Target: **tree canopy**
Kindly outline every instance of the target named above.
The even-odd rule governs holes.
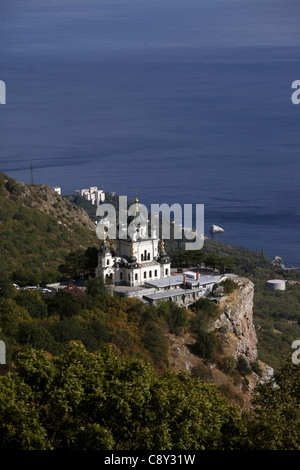
[[[237,409],[221,396],[213,385],[206,384],[188,374],[177,374],[169,370],[160,378],[150,364],[141,359],[130,357],[120,357],[109,347],[90,354],[81,343],[71,342],[67,350],[60,356],[52,358],[46,352],[31,349],[19,353],[12,371],[0,377],[0,448],[13,450],[78,449],[111,450],[196,449],[231,449],[240,447],[245,428]]]

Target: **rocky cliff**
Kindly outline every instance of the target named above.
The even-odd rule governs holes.
[[[213,331],[222,342],[222,353],[208,361],[192,353],[196,338],[188,331],[178,336],[169,334],[169,364],[175,371],[190,371],[204,380],[215,384],[231,400],[246,410],[251,404],[251,395],[252,391],[258,383],[267,381],[273,376],[273,369],[258,359],[257,338],[253,318],[254,285],[248,278],[233,277],[238,287],[232,293],[222,297],[219,302],[220,316],[208,327],[208,331]],[[259,374],[253,371],[248,375],[246,381],[236,370],[226,371],[220,365],[223,361],[231,357],[237,362],[239,356],[244,357],[250,366],[256,362],[260,370]]]
[[[224,355],[232,356],[236,359],[240,355],[244,356],[248,363],[255,362],[258,356],[257,345],[257,338],[253,318],[253,308],[254,286],[250,280],[236,277],[235,280],[238,286],[237,290],[221,299],[219,305],[221,313],[217,320],[208,327],[208,331],[213,331],[221,334],[224,350]],[[168,337],[170,341],[170,353],[169,358],[171,366],[178,371],[184,369],[190,370],[199,362],[199,358],[192,353],[188,347],[196,341],[190,333],[187,332],[179,336],[169,334]]]
[[[241,355],[244,356],[248,363],[256,361],[258,353],[257,350],[257,338],[253,318],[253,308],[254,286],[252,282],[246,278],[234,278],[238,288],[232,293],[224,298],[220,303],[220,310],[223,312],[210,328],[210,332],[217,329],[224,333],[226,339],[227,349],[231,349],[231,354],[236,358]]]

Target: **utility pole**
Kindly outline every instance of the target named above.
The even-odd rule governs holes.
[[[31,180],[30,184],[33,185],[34,184],[33,173],[33,169],[32,162],[30,167],[31,173]]]

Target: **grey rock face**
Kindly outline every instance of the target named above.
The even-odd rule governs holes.
[[[254,286],[252,282],[245,278],[238,278],[235,280],[238,284],[238,291],[235,302],[231,304],[226,304],[222,313],[219,318],[215,321],[210,330],[218,329],[222,327],[227,331],[236,335],[237,341],[235,352],[236,357],[243,355],[248,362],[252,362],[256,360],[258,355],[257,348],[257,338],[255,328],[253,321],[253,306]]]

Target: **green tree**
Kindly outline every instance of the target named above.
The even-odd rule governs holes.
[[[194,353],[205,359],[211,359],[218,346],[216,337],[215,336],[213,332],[207,332],[203,330],[199,330],[197,334],[195,345],[194,343],[191,348]]]
[[[45,304],[41,299],[38,293],[29,291],[22,291],[14,298],[17,304],[24,307],[28,312],[32,318],[44,318],[48,316],[47,308]]]
[[[16,374],[8,374],[0,378],[1,387],[0,388],[0,450],[47,450],[51,449],[51,445],[47,437],[47,432],[41,423],[39,409],[36,405],[34,394],[29,386]]]
[[[165,365],[167,363],[168,349],[165,337],[162,332],[161,328],[157,325],[153,324],[148,324],[145,329],[142,339],[145,348],[149,351],[152,358],[155,364],[159,365],[161,364]]]
[[[0,281],[0,298],[13,298],[17,292],[17,291],[10,280],[5,278],[2,278]]]
[[[171,301],[170,310],[169,325],[171,334],[172,333],[179,334],[179,332],[183,330],[182,329],[188,325],[188,315],[186,309],[177,305],[176,303],[172,302]]]
[[[197,333],[198,329],[203,330],[207,327],[209,323],[216,319],[220,313],[218,306],[213,302],[205,298],[201,298],[191,305],[190,308],[197,315],[191,321],[191,325],[193,330]]]
[[[13,299],[8,299],[4,298],[0,300],[0,327],[4,334],[12,338],[16,339],[17,337],[20,322],[30,322],[32,321],[27,311],[24,307],[17,305]]]
[[[275,373],[273,378],[266,383],[259,385],[256,389],[252,404],[254,408],[254,412],[248,415],[248,426],[252,444],[252,448],[260,450],[300,450],[300,366],[292,363],[291,356],[284,359],[281,369]]]
[[[52,353],[56,351],[56,344],[54,339],[52,335],[43,327],[37,322],[31,323],[20,323],[18,331],[18,341],[20,345],[27,346],[37,349],[44,349]]]
[[[171,333],[177,334],[184,328],[188,325],[188,315],[186,309],[177,305],[175,302],[165,301],[160,301],[156,309],[156,314],[160,318],[166,321],[167,324]]]
[[[87,283],[87,293],[93,297],[103,296],[107,296],[111,294],[110,288],[109,287],[104,281],[103,276],[100,275],[93,279],[89,279]]]
[[[237,371],[243,376],[244,376],[248,375],[252,373],[252,369],[250,368],[248,363],[244,356],[241,356],[241,355],[237,358],[236,367]]]
[[[78,449],[111,450],[156,449],[205,450],[241,448],[246,432],[239,411],[220,395],[215,387],[189,375],[168,371],[160,378],[149,363],[134,357],[120,357],[107,347],[96,353],[89,353],[81,344],[73,342],[61,356],[52,359],[43,351],[27,350],[17,355],[13,372],[0,377],[0,449]]]
[[[69,279],[79,278],[81,274],[85,272],[85,264],[86,260],[85,257],[85,253],[83,249],[79,249],[68,254],[65,258],[64,263],[59,266],[59,270],[63,275]]]
[[[81,307],[79,299],[74,297],[70,294],[63,290],[59,290],[54,296],[45,297],[45,301],[47,305],[49,315],[58,315],[61,319],[65,318],[69,318],[78,315],[80,315],[81,311]]]

